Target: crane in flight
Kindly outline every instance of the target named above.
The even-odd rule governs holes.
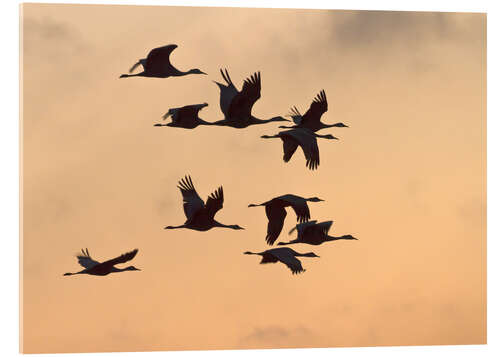
[[[287,247],[283,248],[275,248],[260,252],[257,253],[248,251],[244,252],[244,254],[253,255],[258,255],[262,256],[260,264],[273,263],[280,262],[286,265],[292,272],[292,274],[298,274],[304,272],[305,270],[302,266],[301,261],[296,257],[319,257],[315,253],[311,252],[307,253],[299,253],[292,249]]]
[[[256,72],[248,78],[244,80],[242,90],[238,91],[234,85],[228,73],[227,69],[224,71],[220,69],[221,74],[226,84],[215,82],[218,86],[220,90],[220,107],[225,119],[214,122],[215,125],[226,126],[237,128],[245,128],[251,125],[263,124],[271,122],[285,121],[288,122],[290,121],[280,116],[273,117],[269,119],[261,119],[257,118],[252,115],[252,108],[255,103],[261,96],[261,77],[260,72]]]
[[[101,263],[91,258],[88,249],[82,249],[80,254],[77,255],[78,262],[84,269],[78,272],[74,273],[65,273],[64,276],[69,276],[79,274],[87,274],[91,275],[104,276],[113,273],[121,272],[126,271],[139,271],[141,270],[133,266],[129,266],[125,268],[116,268],[115,265],[124,263],[131,260],[137,255],[138,249],[123,254],[118,257],[105,261]]]
[[[305,198],[291,194],[286,194],[272,199],[266,202],[259,204],[251,204],[247,207],[253,207],[264,206],[268,221],[266,241],[269,245],[273,245],[280,234],[282,230],[287,213],[285,209],[287,207],[292,207],[297,217],[297,222],[307,222],[310,218],[310,211],[307,202],[320,202],[324,200],[317,197]]]
[[[148,54],[146,58],[140,59],[131,67],[128,74],[122,74],[119,78],[138,77],[147,77],[162,78],[183,76],[191,74],[207,74],[196,68],[184,72],[179,70],[172,65],[170,61],[170,55],[178,46],[174,44],[164,46],[152,49]],[[143,66],[143,71],[136,74],[130,74],[139,66]]]
[[[183,199],[183,206],[186,218],[186,220],[184,224],[177,226],[166,226],[165,229],[173,229],[184,228],[202,231],[206,231],[215,227],[220,227],[238,230],[245,229],[237,225],[225,225],[215,220],[215,215],[223,206],[224,198],[222,186],[220,187],[207,198],[206,203],[202,200],[196,191],[190,176],[185,176],[185,178],[181,179],[178,186],[181,192]]]

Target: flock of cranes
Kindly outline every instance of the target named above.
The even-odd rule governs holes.
[[[153,126],[160,127],[164,126],[193,129],[200,125],[219,126],[227,126],[240,129],[253,125],[275,122],[291,121],[280,116],[263,119],[252,116],[252,107],[261,96],[261,73],[256,72],[244,81],[241,91],[237,89],[233,83],[227,70],[219,69],[225,83],[214,81],[220,90],[220,107],[225,119],[213,122],[207,122],[199,117],[200,112],[208,103],[194,104],[168,110],[163,119],[171,118],[171,122],[166,124],[158,123]],[[357,240],[352,235],[345,235],[337,237],[328,235],[334,221],[328,221],[319,223],[311,218],[308,202],[320,202],[324,200],[317,197],[305,198],[291,194],[286,194],[259,204],[249,204],[248,208],[264,206],[268,222],[265,240],[268,245],[273,245],[280,236],[287,213],[286,208],[291,207],[295,212],[298,224],[288,234],[297,231],[297,238],[288,242],[278,242],[277,245],[287,245],[299,243],[315,245],[337,240]],[[278,126],[286,130],[273,135],[261,135],[264,139],[279,138],[283,141],[283,161],[288,162],[300,145],[306,160],[306,166],[311,170],[317,169],[320,163],[319,150],[316,138],[339,139],[330,134],[322,135],[315,133],[321,129],[335,127],[349,127],[343,123],[327,124],[321,122],[321,117],[329,109],[325,91],[321,90],[312,102],[308,110],[302,115],[295,105],[292,109],[288,116],[292,118],[294,126]],[[216,227],[240,230],[245,229],[237,224],[228,225],[215,221],[215,215],[223,207],[224,195],[222,186],[215,190],[204,202],[198,194],[190,176],[187,175],[179,181],[178,187],[182,195],[186,221],[181,225],[163,227],[167,229],[190,229],[200,231],[206,231]],[[163,78],[193,74],[207,74],[198,69],[192,69],[184,72],[177,69],[170,62],[170,55],[177,45],[172,44],[151,50],[145,59],[139,59],[130,69],[128,74],[122,74],[119,78],[138,77],[148,77]],[[116,272],[141,270],[131,266],[121,269],[114,266],[132,260],[137,253],[137,249],[101,263],[92,259],[87,249],[83,250],[77,256],[78,262],[84,269],[75,273],[67,273],[63,275],[88,274],[101,276]],[[243,253],[262,256],[261,264],[282,262],[295,274],[306,271],[297,257],[319,257],[314,252],[300,253],[288,247],[280,247],[266,250],[258,253],[247,251]],[[143,66],[143,72],[132,74],[138,66]]]

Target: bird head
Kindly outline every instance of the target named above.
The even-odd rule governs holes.
[[[325,134],[327,135],[322,136],[323,138],[328,139],[333,139],[338,140],[338,138],[333,136],[334,135],[329,134]]]
[[[127,266],[129,267],[125,268],[125,270],[135,271],[139,271],[141,270],[133,266]]]
[[[310,253],[305,253],[304,256],[309,257],[320,257],[313,252],[308,252]]]
[[[231,225],[228,227],[236,230],[244,230],[244,228],[238,225]]]
[[[331,126],[336,127],[347,127],[348,129],[348,126],[341,122],[339,123],[334,124]]]
[[[317,197],[311,197],[313,198],[309,198],[308,201],[313,202],[317,202],[326,201]]]
[[[351,235],[345,235],[341,237],[342,239],[351,240],[359,240]]]
[[[277,116],[272,118],[268,121],[272,121],[276,122],[279,121],[283,121],[290,122],[290,120],[285,118],[281,116]]]
[[[189,73],[194,74],[202,74],[206,75],[208,74],[204,72],[199,69],[196,68],[189,71],[191,72]]]

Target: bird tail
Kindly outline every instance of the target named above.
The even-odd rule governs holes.
[[[167,120],[166,119],[173,114],[173,110],[172,109],[168,109],[170,110],[162,116],[163,120]]]
[[[141,66],[141,60],[140,60],[132,66],[129,70],[129,73],[132,73],[140,64]]]

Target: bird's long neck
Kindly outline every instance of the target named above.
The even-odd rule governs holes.
[[[326,124],[320,123],[323,125],[320,127],[324,128],[339,127],[345,127],[345,125],[343,123],[339,122],[340,123],[330,124]]]
[[[136,74],[123,74],[119,77],[122,78],[134,77],[139,76],[145,76],[145,72],[144,71]]]
[[[268,119],[260,119],[253,116],[252,116],[250,121],[251,121],[252,124],[263,124],[271,122],[282,121],[289,121],[280,117],[275,117]]]
[[[175,226],[168,226],[163,229],[174,229],[185,228],[186,226],[184,223],[183,225]]]
[[[248,207],[252,207],[265,206],[266,204],[267,203],[262,203],[260,204],[249,204]]]
[[[277,138],[281,137],[277,134],[275,135],[271,135],[273,136],[267,135],[262,135],[261,138],[265,138],[268,139],[273,138]]]
[[[296,239],[288,242],[280,242],[276,245],[289,245],[300,242]]]
[[[226,225],[214,220],[214,227],[228,228],[235,229],[235,225]]]
[[[315,254],[310,252],[308,253],[297,253],[296,256],[305,257],[316,257],[318,256],[314,255]]]
[[[259,253],[247,251],[242,254],[253,255],[260,255],[263,253]]]
[[[347,240],[351,239],[350,236],[339,236],[339,237],[327,235],[325,238],[325,241],[330,241],[343,240]]]
[[[198,118],[200,126],[201,125],[220,125],[216,123],[218,122],[208,122],[200,118]]]
[[[194,69],[191,69],[187,71],[181,71],[175,68],[174,68],[170,76],[183,76],[187,75],[192,74],[194,73]]]
[[[113,266],[112,270],[111,268],[111,273],[122,272],[128,270],[127,266],[126,268],[117,268]]]

